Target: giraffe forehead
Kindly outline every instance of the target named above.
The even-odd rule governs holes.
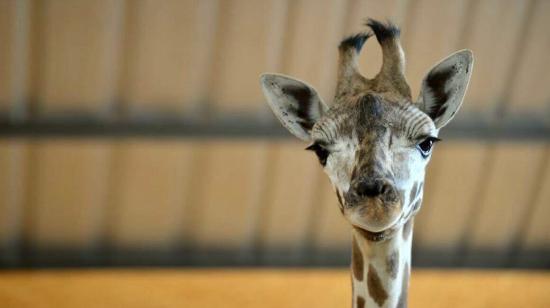
[[[428,115],[421,111],[413,104],[409,102],[395,102],[382,99],[372,95],[365,95],[364,97],[352,102],[342,102],[332,107],[327,113],[314,127],[312,131],[314,138],[317,134],[322,139],[330,140],[334,141],[338,139],[358,139],[357,145],[376,142],[383,138],[384,134],[391,133],[395,135],[413,139],[417,136],[424,135],[432,135],[436,133],[435,125]]]

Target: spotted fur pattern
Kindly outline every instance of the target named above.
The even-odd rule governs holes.
[[[335,96],[329,109],[312,86],[291,77],[277,74],[264,74],[261,78],[262,88],[270,106],[277,117],[292,134],[312,144],[307,148],[314,150],[337,195],[339,209],[353,227],[352,265],[353,307],[406,307],[411,254],[413,219],[421,207],[426,166],[430,160],[432,143],[436,140],[440,129],[449,122],[460,107],[472,71],[473,59],[470,51],[459,51],[440,62],[429,72],[423,82],[419,99],[414,102],[404,74],[405,56],[399,40],[400,30],[395,25],[369,19],[367,25],[372,31],[357,34],[344,39],[339,46],[339,67]],[[373,34],[381,45],[383,57],[382,69],[373,79],[361,75],[358,68],[358,56],[365,42]]]
[[[354,241],[361,252],[355,254],[354,259],[358,255],[362,256],[364,260],[353,264],[363,264],[364,279],[358,279],[352,274],[352,282],[354,297],[362,296],[365,300],[364,307],[406,307],[407,300],[409,273],[409,266],[411,259],[412,232],[408,231],[404,226],[396,232],[395,236],[389,238],[383,241],[373,242],[365,238],[359,230],[354,229],[353,234]],[[353,307],[360,307],[355,301]],[[412,226],[412,222],[404,225]]]

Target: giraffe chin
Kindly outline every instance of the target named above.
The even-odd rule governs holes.
[[[381,232],[392,228],[398,221],[401,215],[402,206],[400,202],[384,202],[378,198],[370,198],[352,207],[347,208],[345,215],[352,225],[369,232]]]

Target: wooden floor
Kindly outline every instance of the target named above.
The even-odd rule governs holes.
[[[6,308],[17,307],[80,307],[239,307],[332,307],[350,307],[349,277],[346,270],[272,269],[265,270],[247,269],[221,270],[217,269],[205,270],[169,269],[165,270],[62,270],[10,271],[0,272],[0,307]],[[550,307],[550,272],[486,271],[416,270],[413,274],[409,303],[410,307]]]

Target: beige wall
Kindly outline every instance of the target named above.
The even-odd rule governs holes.
[[[389,18],[402,26],[402,38],[408,61],[407,75],[415,96],[424,73],[441,58],[458,49],[471,48],[477,60],[465,105],[456,121],[462,126],[482,123],[494,128],[518,123],[548,128],[550,120],[550,34],[550,1],[333,0],[288,1],[282,0],[149,0],[103,0],[89,1],[51,0],[0,0],[0,115],[5,123],[30,123],[39,119],[65,121],[87,118],[114,123],[118,121],[200,120],[207,125],[240,117],[257,123],[276,124],[265,104],[258,83],[258,74],[267,71],[286,73],[311,82],[328,101],[334,86],[337,43],[346,35],[362,29],[364,17]],[[314,157],[302,150],[303,145],[291,140],[204,138],[157,139],[151,138],[69,138],[62,135],[55,138],[2,137],[0,144],[0,258],[5,265],[23,264],[28,258],[56,262],[131,262],[138,259],[183,262],[270,263],[345,262],[349,230],[340,216],[331,190]],[[546,265],[550,254],[550,188],[549,137],[524,140],[480,139],[471,134],[465,139],[452,139],[438,145],[428,173],[425,203],[417,220],[415,238],[417,260],[449,265]],[[366,75],[375,74],[382,60],[375,40],[369,40],[359,64]]]

